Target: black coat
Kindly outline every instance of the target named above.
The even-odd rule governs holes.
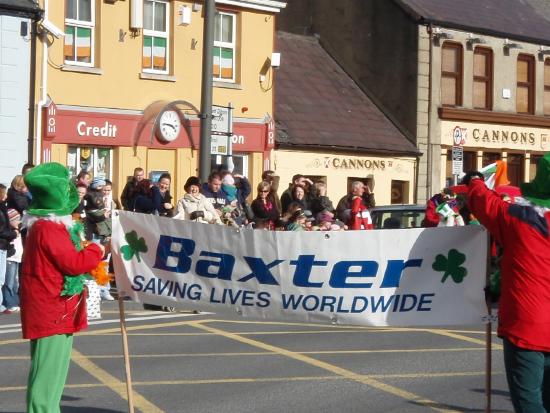
[[[15,209],[22,215],[24,211],[28,209],[30,202],[29,198],[25,192],[15,190],[13,187],[10,187],[7,192],[7,208],[11,208]]]
[[[11,226],[9,222],[9,218],[7,212],[7,207],[4,202],[0,202],[0,250],[9,250],[11,242],[17,237],[17,233]]]

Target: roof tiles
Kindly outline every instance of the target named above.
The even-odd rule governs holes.
[[[277,32],[277,47],[282,56],[282,63],[276,74],[275,101],[277,128],[277,143],[282,146],[298,146],[303,147],[348,149],[378,152],[393,152],[415,154],[419,151],[374,104],[357,85],[340,67],[319,44],[315,37]]]
[[[493,35],[504,38],[508,37],[513,39],[550,44],[550,0],[394,0],[418,22],[432,22],[439,25]]]

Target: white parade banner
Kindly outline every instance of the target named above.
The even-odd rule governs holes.
[[[196,310],[236,313],[240,315],[278,320],[374,326],[422,326],[480,324],[487,313],[483,290],[486,276],[487,232],[479,226],[443,228],[321,232],[286,232],[243,229],[190,222],[144,214],[120,211],[113,218],[112,250],[118,290],[138,302]]]

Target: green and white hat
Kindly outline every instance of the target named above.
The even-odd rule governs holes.
[[[63,216],[70,215],[79,203],[79,198],[78,193],[74,184],[71,180],[69,171],[66,167],[58,163],[53,162],[38,165],[24,176],[25,183],[32,195],[32,199],[28,210],[28,214],[40,216]]]
[[[550,208],[550,151],[540,159],[537,165],[536,177],[531,182],[520,184],[521,191],[523,197],[532,203],[546,208]]]

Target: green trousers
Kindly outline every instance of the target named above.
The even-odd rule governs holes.
[[[523,349],[516,346],[505,338],[503,339],[504,350],[504,359],[506,374],[512,401],[516,413],[550,413],[550,353]]]
[[[73,334],[61,334],[33,340],[31,340],[31,365],[28,379],[27,396],[27,413],[60,413],[60,403],[68,372],[70,362],[73,339]]]

